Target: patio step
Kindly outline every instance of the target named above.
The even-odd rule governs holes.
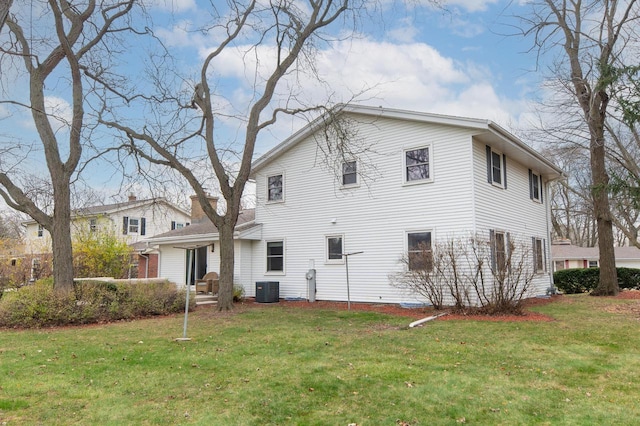
[[[217,299],[218,299],[217,295],[197,294],[195,297],[196,306],[205,305],[217,304]]]

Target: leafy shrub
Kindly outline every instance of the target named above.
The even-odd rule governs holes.
[[[573,294],[589,292],[596,288],[599,282],[599,278],[600,268],[577,268],[573,269],[567,269],[554,272],[554,282],[557,288],[566,294]],[[640,269],[628,268],[619,267],[617,271],[619,288],[624,289],[640,289]]]
[[[242,302],[244,299],[244,287],[243,287],[239,285],[234,285],[233,288],[233,302]]]
[[[0,301],[0,326],[28,328],[91,323],[128,319],[182,312],[184,310],[186,293],[177,289],[174,283],[166,282],[122,282],[86,281],[74,283],[74,291],[67,293],[54,291],[52,279],[50,279],[38,281],[33,286],[26,286],[14,291],[6,293]],[[195,301],[190,301],[190,310],[195,306]]]
[[[129,270],[130,260],[133,252],[126,242],[119,239],[115,234],[107,232],[79,232],[75,235],[73,244],[74,269],[77,277],[100,277],[127,278]]]

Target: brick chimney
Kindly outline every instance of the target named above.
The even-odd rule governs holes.
[[[193,195],[190,197],[191,201],[191,222],[197,222],[201,220],[206,217],[206,216],[196,195]],[[214,210],[218,209],[217,208],[218,197],[206,196]]]
[[[130,193],[128,196],[128,200],[129,202],[136,201],[137,199],[137,198],[134,194]]]

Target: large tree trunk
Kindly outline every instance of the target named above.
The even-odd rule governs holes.
[[[218,296],[218,311],[233,310],[233,287],[234,265],[234,239],[233,241],[234,226],[226,222],[218,229],[220,242],[220,284]]]
[[[62,183],[58,183],[54,196],[55,204],[51,231],[53,256],[53,268],[54,286],[57,292],[69,292],[73,290],[73,280],[74,276],[73,267],[72,241],[71,236],[70,193],[69,186]]]
[[[618,294],[619,290],[615,261],[613,227],[608,192],[609,177],[606,170],[605,159],[604,116],[600,117],[589,117],[592,134],[590,145],[591,156],[592,190],[594,213],[597,222],[600,272],[599,283],[591,294],[597,296]]]

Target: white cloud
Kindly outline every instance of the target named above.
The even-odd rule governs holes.
[[[404,18],[399,21],[400,26],[391,30],[387,32],[387,37],[392,40],[403,43],[413,42],[420,33],[419,29],[413,24],[412,20],[408,18]]]
[[[196,10],[196,0],[149,0],[148,5],[155,8],[166,11],[174,13],[184,12],[188,10]]]
[[[58,97],[50,96],[45,98],[45,108],[50,117],[49,120],[54,128],[58,127],[58,129],[67,128],[69,127],[72,119],[72,106],[65,100]]]
[[[458,6],[464,9],[469,12],[478,12],[485,11],[491,5],[499,2],[499,0],[444,0],[443,4],[445,8],[449,6]]]

